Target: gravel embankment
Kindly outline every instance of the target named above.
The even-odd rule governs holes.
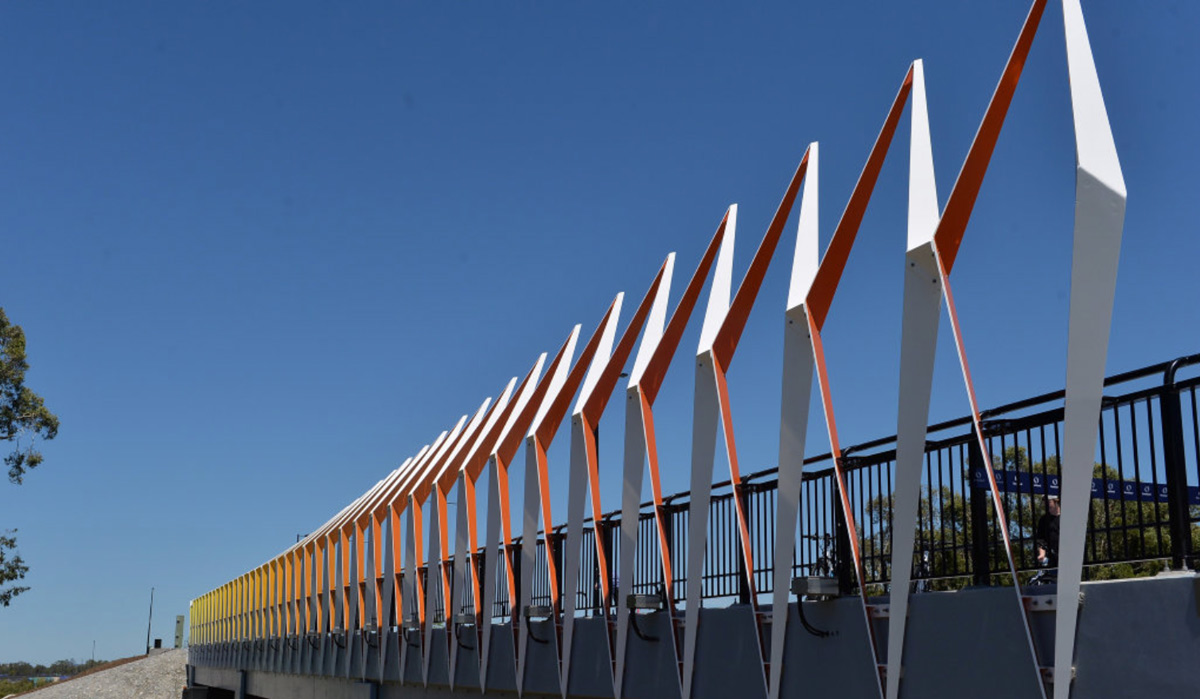
[[[173,650],[50,686],[19,696],[34,699],[180,699],[186,679],[187,650]]]

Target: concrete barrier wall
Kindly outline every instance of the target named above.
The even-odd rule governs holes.
[[[415,651],[405,660],[400,644],[419,649],[396,634],[386,634],[378,646],[356,631],[343,647],[327,636],[319,639],[280,639],[253,647],[192,646],[189,658],[191,683],[267,699],[376,699],[382,697],[477,697],[482,694],[473,637],[451,641],[440,628],[433,638],[427,680],[422,678]],[[1072,696],[1081,699],[1200,696],[1200,674],[1194,671],[1200,652],[1200,576],[1173,573],[1161,577],[1084,584]],[[1038,696],[1039,690],[1020,669],[1027,666],[1020,612],[1012,603],[1012,589],[997,587],[910,596],[901,696],[907,699],[1014,698]],[[831,635],[818,637],[798,623],[797,602],[792,602],[785,644],[780,697],[877,698],[873,661],[859,599],[848,598],[823,602],[802,602],[809,626]],[[694,691],[700,699],[767,697],[758,663],[756,628],[748,606],[701,610]],[[673,649],[664,639],[672,632],[664,613],[638,616],[638,632],[630,635],[623,695],[632,699],[657,699],[681,696]],[[578,619],[569,697],[614,697],[603,619]],[[534,622],[532,633],[547,643],[531,643],[523,685],[523,696],[560,696],[554,634],[549,622]],[[1057,600],[1053,585],[1026,589],[1034,599],[1033,626],[1041,653],[1051,654]],[[511,696],[517,694],[515,663],[509,672],[494,671],[482,696]],[[511,658],[513,632],[508,624],[494,625],[492,652]],[[461,642],[453,684],[446,648]],[[889,618],[878,618],[876,638],[885,639]],[[880,643],[880,657],[886,662],[886,643]],[[886,610],[888,598],[873,600]]]

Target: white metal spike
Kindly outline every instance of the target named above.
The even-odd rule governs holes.
[[[476,601],[482,612],[483,628],[482,632],[483,644],[480,656],[480,680],[481,690],[486,691],[490,664],[492,660],[491,649],[491,636],[492,612],[489,607],[495,599],[498,551],[501,525],[499,507],[500,502],[496,454],[494,450],[485,469],[489,472],[488,483],[488,499],[485,550],[485,570],[481,600]],[[511,432],[536,388],[547,357],[543,352],[537,359],[526,383],[515,399],[513,409],[497,442],[497,446],[505,441]]]
[[[900,685],[915,536],[920,497],[922,467],[932,385],[942,291],[933,249],[933,238],[939,219],[922,61],[916,60],[913,66],[908,225],[902,328],[897,440],[893,497],[891,613],[887,646],[886,698],[897,699]]]
[[[1059,607],[1056,618],[1054,668],[1070,668],[1073,664],[1078,605],[1091,485],[1119,255],[1125,211],[1126,190],[1079,0],[1063,0],[1064,26],[1077,154],[1076,204],[1068,330],[1067,374],[1064,408],[1058,586]],[[1070,681],[1054,682],[1053,699],[1069,699]]]
[[[697,351],[697,357],[710,350],[717,334],[729,310],[732,282],[732,272],[738,205],[733,203],[727,210],[726,218],[727,222],[713,269],[708,302]]]
[[[563,356],[550,380],[548,388],[538,408],[535,416],[526,435],[527,439],[533,437],[541,425],[549,409],[557,397],[566,381],[571,369],[575,351],[581,331],[581,325],[576,324],[573,328],[564,351]]]
[[[818,235],[819,193],[819,143],[813,141],[809,146],[809,163],[804,182],[797,227],[798,231],[788,294],[787,310],[791,310],[803,305],[819,266],[820,254]]]
[[[716,378],[713,368],[712,345],[729,311],[732,281],[732,270],[738,206],[734,204],[727,210],[725,230],[713,269],[708,302],[697,351],[695,368],[691,465],[689,535],[693,541],[703,541],[706,535],[719,419]],[[688,585],[687,602],[685,606],[682,698],[688,699],[691,695],[702,585]],[[701,580],[706,546],[689,547],[687,562],[687,580]]]
[[[673,252],[668,255],[666,267],[662,281],[657,291],[649,313],[635,359],[633,370],[630,374],[628,385],[631,388],[638,385],[664,333],[669,293],[672,279],[675,256]]]
[[[773,594],[770,671],[768,682],[770,699],[779,699],[789,611],[789,598],[807,431],[814,362],[804,305],[819,264],[818,198],[819,194],[819,146],[814,142],[809,145],[809,159],[800,206],[796,245],[787,305],[785,312],[777,502],[773,581]]]
[[[632,386],[627,392],[625,424],[624,462],[622,498],[622,517],[620,527],[620,557],[616,584],[618,603],[616,668],[616,698],[621,699],[624,691],[624,672],[629,631],[629,610],[620,598],[628,593],[631,588],[633,577],[642,487],[646,465],[647,448],[643,428],[640,389]]]
[[[620,291],[615,298],[611,312],[602,331],[600,342],[579,390],[579,394],[571,414],[576,415],[580,414],[585,404],[590,397],[599,379],[601,374],[608,365],[615,339],[618,322],[623,303],[624,293]]]

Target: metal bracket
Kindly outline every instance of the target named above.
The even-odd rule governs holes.
[[[814,600],[827,600],[841,596],[838,578],[817,576],[800,576],[792,579],[791,590],[798,598],[806,598]]]
[[[1045,682],[1053,684],[1056,680],[1056,676],[1055,667],[1050,666],[1039,667],[1040,674]],[[1070,674],[1069,681],[1074,681],[1076,677],[1076,669],[1073,665],[1070,670]]]
[[[532,624],[530,623],[531,619],[540,619],[545,620],[554,618],[554,608],[544,605],[529,605],[523,608],[523,618],[529,634],[529,638],[539,643],[546,644],[549,640],[539,638],[534,634]]]
[[[466,644],[462,642],[462,637],[461,632],[463,628],[475,628],[477,624],[476,616],[472,613],[465,613],[457,615],[454,619],[454,630],[455,638],[461,648],[474,649],[475,646]]]
[[[648,595],[642,594],[629,594],[626,599],[627,607],[631,612],[630,617],[630,624],[636,636],[644,641],[653,642],[659,641],[659,637],[645,634],[638,625],[638,611],[656,612],[661,611],[665,608],[662,596],[655,594]]]
[[[403,635],[406,643],[414,647],[420,647],[420,637],[421,625],[419,619],[416,615],[412,615],[405,620],[405,624],[403,630]],[[410,632],[417,631],[417,642],[410,641]]]
[[[1057,595],[1052,594],[1046,595],[1027,595],[1023,597],[1024,604],[1027,611],[1032,613],[1041,612],[1053,612],[1057,611]]]

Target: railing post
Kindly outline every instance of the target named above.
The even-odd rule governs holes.
[[[678,572],[680,568],[676,566],[673,554],[674,544],[673,507],[669,497],[664,503],[660,512],[663,524],[663,531],[667,545],[667,550],[661,553],[671,564],[674,585],[673,594],[677,601],[682,595],[679,585],[680,579]],[[664,604],[666,603],[665,596],[665,585],[661,584],[659,591],[664,597]]]
[[[602,600],[602,604],[610,610],[620,598],[620,590],[619,569],[616,562],[616,553],[620,532],[620,521],[606,520],[604,529],[605,539],[605,548],[606,560],[609,565],[609,576],[610,598]]]
[[[748,605],[751,601],[750,587],[743,553],[740,529],[735,516],[733,541],[734,545],[734,554],[737,564],[738,595],[739,603]],[[734,484],[734,495],[738,500],[742,509],[746,514],[748,520],[752,520],[749,514],[749,509],[748,485],[744,483]]]
[[[592,570],[592,592],[590,596],[592,610],[594,614],[598,614],[601,610],[601,600],[600,559],[599,555],[594,554]],[[608,535],[606,522],[601,521],[597,523],[599,526],[599,534],[597,534],[596,549],[603,551],[606,561],[608,550],[607,541]]]
[[[511,564],[513,568],[513,577],[515,589],[509,590],[505,598],[506,601],[515,599],[520,602],[520,592],[522,588],[522,564],[523,558],[522,553],[523,541],[514,544],[511,556]],[[519,607],[514,609],[508,609],[508,614],[511,618],[514,626],[518,623],[522,610]]]
[[[989,498],[986,484],[981,487],[977,485],[975,476],[986,468],[976,439],[972,438],[968,444],[968,475],[970,506],[971,535],[969,543],[973,574],[973,584],[977,586],[990,586],[990,525],[987,508]]]
[[[481,548],[470,557],[470,561],[475,567],[475,575],[480,582],[480,596],[482,597],[485,586],[486,556],[486,548]],[[495,607],[494,600],[472,599],[473,611],[481,617],[485,615],[495,617]],[[467,577],[467,589],[474,596],[474,582]]]
[[[1172,568],[1176,570],[1186,570],[1193,564],[1190,512],[1188,497],[1186,462],[1184,451],[1184,436],[1179,393],[1175,385],[1175,375],[1181,360],[1176,360],[1167,368],[1159,396],[1160,400],[1161,430],[1168,496],[1169,523],[1171,539]]]
[[[559,608],[554,611],[561,613],[564,607],[562,600],[570,589],[570,594],[575,594],[576,581],[566,581],[564,573],[564,548],[565,534],[561,532],[551,530],[549,539],[553,546],[552,553],[556,571],[558,571],[558,582]]]
[[[852,549],[849,537],[849,532],[845,515],[841,506],[841,495],[837,480],[833,479],[832,487],[834,500],[833,510],[834,516],[836,572],[838,580],[839,591],[844,595],[852,594],[854,587],[854,570]]]

